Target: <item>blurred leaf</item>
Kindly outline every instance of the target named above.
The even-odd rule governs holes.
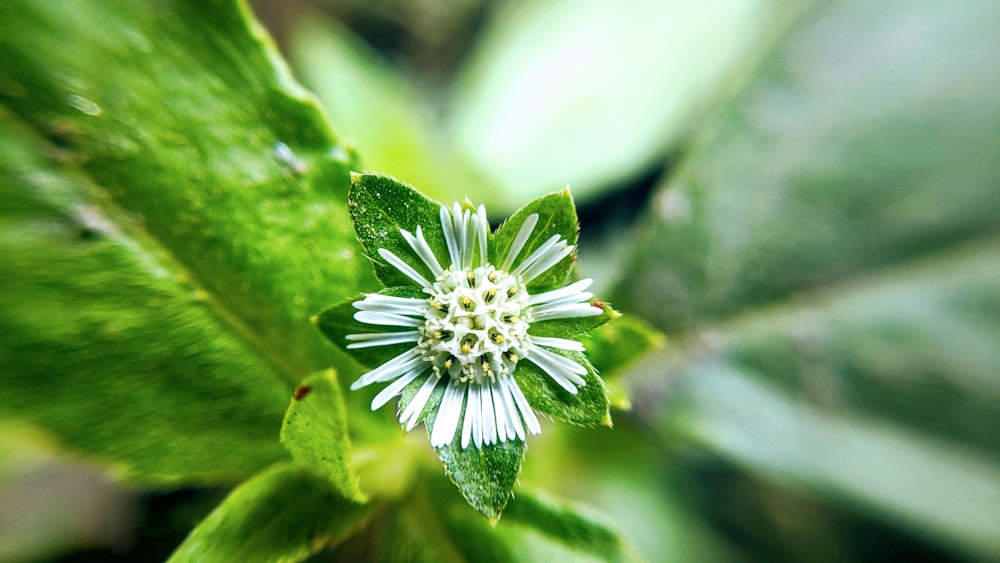
[[[627,373],[629,367],[645,355],[664,346],[665,338],[661,333],[634,315],[620,316],[614,323],[606,324],[579,338],[587,350],[587,356],[606,385],[610,404],[616,408],[627,410],[631,408],[631,401],[618,376]],[[614,311],[608,305],[605,311]]]
[[[297,75],[318,96],[338,133],[355,143],[361,156],[364,170],[376,171],[400,178],[419,187],[425,193],[444,201],[460,201],[467,195],[474,195],[476,200],[491,206],[495,199],[487,181],[449,147],[449,141],[431,114],[430,105],[410,83],[359,38],[333,20],[309,13],[294,30],[289,48],[291,60]],[[479,186],[472,193],[469,186]]]
[[[343,401],[335,373],[331,369],[306,378],[295,390],[281,429],[281,441],[295,460],[318,475],[327,478],[339,494],[350,500],[363,502],[365,498],[358,485],[358,479],[350,465],[350,444]]]
[[[588,357],[603,378],[614,377],[625,371],[630,364],[652,350],[663,347],[665,340],[663,335],[639,317],[632,315],[619,316],[616,321],[599,327],[588,334],[579,338],[585,345]]]
[[[849,3],[819,8],[769,56],[759,75],[718,120],[681,169],[655,196],[646,231],[636,245],[638,258],[615,301],[625,310],[637,310],[659,327],[672,331],[685,329],[700,319],[731,314],[746,306],[778,299],[795,291],[848,277],[854,272],[905,259],[986,232],[1000,231],[1000,191],[996,190],[1000,169],[1000,104],[995,103],[1000,89],[993,75],[1000,54],[1000,11],[988,0],[965,3],[905,2]]]
[[[638,364],[629,379],[636,417],[656,423],[665,444],[692,437],[706,448],[786,486],[801,486],[823,498],[836,497],[959,554],[986,557],[998,550],[1000,516],[987,491],[995,480],[1000,442],[991,430],[1000,423],[1000,388],[996,380],[999,294],[1000,159],[998,84],[993,78],[1000,55],[1000,10],[986,0],[955,5],[928,1],[873,3],[854,1],[816,6],[765,60],[759,73],[690,150],[690,156],[656,194],[642,236],[634,244],[637,259],[614,297],[624,310],[634,309],[671,335],[672,346]]]
[[[761,376],[723,365],[707,364],[693,367],[689,373],[691,384],[685,398],[691,401],[690,409],[668,424],[671,432],[679,426],[696,439],[725,456],[765,474],[784,485],[802,484],[835,494],[937,538],[941,543],[978,557],[989,557],[1000,549],[1000,510],[995,499],[996,484],[1000,478],[997,461],[944,442],[931,440],[907,430],[859,417],[847,417],[797,404],[768,384],[757,381]]]
[[[580,507],[561,506],[555,502],[542,496],[528,494],[521,490],[516,500],[511,503],[506,514],[505,524],[514,524],[539,531],[548,539],[564,545],[580,555],[590,555],[602,561],[624,561],[637,560],[636,556],[623,541],[618,532],[605,522],[601,522],[601,517]]]
[[[0,107],[2,117],[3,265],[0,320],[5,336],[0,349],[3,415],[26,418],[47,428],[68,444],[125,464],[127,471],[149,479],[229,480],[259,469],[284,457],[275,436],[291,382],[333,363],[351,373],[358,368],[327,345],[309,322],[309,315],[371,283],[368,264],[355,245],[345,206],[350,156],[337,145],[316,108],[293,83],[240,4],[221,0],[173,3],[169,10],[134,4],[8,2],[0,4]]]
[[[508,210],[522,201],[568,183],[580,199],[590,198],[600,189],[634,177],[644,169],[657,166],[709,100],[720,97],[741,67],[753,61],[772,35],[807,4],[766,0],[720,0],[698,3],[652,0],[624,3],[564,0],[555,2],[521,2],[505,4],[484,37],[460,83],[449,128],[470,159],[495,176],[505,190],[497,196]]]
[[[4,390],[0,414],[23,418],[44,426],[66,444],[117,461],[121,470],[145,481],[225,481],[256,471],[285,456],[276,440],[281,411],[292,385],[219,315],[214,300],[190,279],[183,267],[71,167],[54,168],[41,154],[54,149],[8,117],[0,122],[0,254],[0,331],[5,335],[0,350],[0,385]]]
[[[296,467],[279,465],[240,485],[202,522],[198,525],[170,557],[170,562],[199,561],[286,562],[303,561],[327,546],[336,545],[351,535],[368,517],[370,509],[348,501],[332,490],[328,482]]]

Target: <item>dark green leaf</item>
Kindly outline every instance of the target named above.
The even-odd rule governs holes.
[[[279,465],[240,485],[202,522],[198,525],[168,560],[175,563],[190,561],[292,562],[304,560],[327,546],[338,544],[348,537],[366,520],[371,509],[344,499],[331,488],[329,482],[298,467]]]
[[[572,196],[568,188],[535,199],[517,211],[501,225],[495,234],[491,254],[499,267],[506,259],[514,240],[525,220],[532,214],[538,214],[538,222],[517,257],[512,260],[514,268],[549,238],[558,234],[569,245],[576,245],[579,226],[575,207]],[[563,286],[567,280],[575,259],[575,252],[527,284],[531,292],[538,292]]]
[[[578,388],[577,394],[570,393],[557,384],[554,380],[541,369],[530,362],[530,357],[519,362],[514,373],[514,377],[531,406],[535,409],[557,420],[588,426],[601,425],[612,426],[606,387],[594,368],[581,352],[552,351],[566,356],[587,368],[587,374],[583,376],[587,384]]]
[[[281,442],[289,451],[297,462],[318,475],[327,478],[340,495],[347,499],[363,502],[365,497],[359,488],[358,479],[350,465],[350,445],[344,404],[336,374],[331,370],[309,376],[295,390],[281,429]]]
[[[378,249],[389,250],[429,280],[433,280],[433,275],[399,232],[404,229],[415,235],[416,226],[421,226],[424,236],[442,267],[447,268],[450,262],[440,220],[440,204],[434,202],[410,186],[388,176],[373,174],[354,174],[349,199],[350,213],[359,239],[367,254],[374,264],[376,276],[387,286],[401,286],[420,287],[417,283],[380,257]]]
[[[452,444],[435,449],[444,466],[447,475],[458,488],[469,504],[492,523],[496,523],[513,494],[513,489],[524,457],[525,443],[517,440],[488,445],[478,448],[473,445],[463,449],[460,443],[461,432],[456,432]],[[425,421],[428,437],[432,433],[436,413],[436,409],[427,413]],[[436,401],[440,404],[440,396]]]

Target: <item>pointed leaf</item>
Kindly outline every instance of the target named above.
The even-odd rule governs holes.
[[[582,376],[587,384],[578,388],[577,394],[570,393],[560,386],[540,368],[530,361],[530,357],[519,362],[514,372],[514,377],[532,408],[555,419],[576,424],[590,426],[599,425],[612,426],[606,387],[594,368],[584,355],[578,352],[552,351],[570,358],[586,368],[587,374]]]
[[[515,239],[525,220],[532,214],[538,214],[538,221],[523,247],[513,261],[512,270],[553,235],[559,235],[569,245],[576,245],[579,226],[575,207],[571,193],[568,188],[535,199],[517,211],[501,225],[495,234],[492,255],[498,267],[504,263]],[[529,291],[537,292],[563,286],[568,278],[575,259],[575,252],[527,284]]]
[[[524,442],[517,440],[488,445],[478,448],[473,445],[463,449],[460,442],[462,433],[456,432],[451,445],[435,448],[438,456],[444,465],[446,473],[470,505],[493,523],[499,520],[504,509],[513,494],[513,488],[520,470],[526,447]],[[430,437],[437,413],[436,409],[428,414],[424,424]]]
[[[294,392],[281,429],[280,440],[296,461],[319,476],[326,478],[340,495],[347,499],[363,502],[366,498],[359,488],[358,479],[350,464],[350,443],[343,400],[335,372],[329,370],[313,375],[303,381]]]
[[[168,560],[174,563],[192,561],[291,562],[304,560],[329,545],[336,545],[351,535],[368,517],[370,509],[344,499],[331,488],[329,482],[295,466],[279,465],[240,485],[202,522],[195,528]]]
[[[352,178],[352,186],[349,197],[350,214],[359,239],[367,255],[374,264],[376,276],[387,286],[420,287],[417,283],[384,260],[379,254],[379,249],[389,250],[428,280],[433,281],[434,276],[401,235],[400,229],[404,229],[415,235],[416,226],[421,226],[425,239],[443,268],[447,268],[450,262],[440,220],[440,205],[408,185],[388,176],[373,174],[355,174]]]

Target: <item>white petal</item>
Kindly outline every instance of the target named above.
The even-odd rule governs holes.
[[[562,248],[557,251],[553,251],[540,258],[522,273],[523,283],[528,283],[560,262],[574,251],[574,246],[570,245]]]
[[[538,420],[516,382],[513,378],[506,378],[506,385],[518,408],[524,421],[528,431],[533,434],[539,434],[541,430]]]
[[[371,410],[374,411],[382,407],[391,399],[401,393],[404,388],[421,374],[426,368],[426,366],[418,366],[395,380],[376,395],[371,404]]]
[[[551,320],[554,319],[596,316],[603,314],[603,310],[588,303],[581,303],[579,304],[562,305],[549,309],[538,307],[532,310],[533,321]]]
[[[353,334],[347,335],[345,339],[356,341],[346,346],[347,349],[356,349],[390,345],[411,342],[416,342],[419,338],[419,331],[406,331],[404,332],[376,333]]]
[[[405,431],[410,431],[417,423],[431,394],[439,381],[439,377],[432,372],[425,381],[414,397],[400,415],[400,424],[406,423]]]
[[[532,336],[531,338],[532,342],[538,345],[567,350],[571,351],[584,352],[586,347],[580,342],[575,340],[551,337]]]
[[[512,440],[517,437],[524,441],[525,439],[525,432],[521,421],[521,417],[518,414],[510,391],[506,384],[507,378],[503,378],[498,381],[498,385],[495,389],[501,400],[508,422],[507,431],[508,438]],[[496,397],[493,403],[497,404]]]
[[[492,382],[487,386],[494,409],[496,425],[496,432],[499,442],[506,442],[507,438],[509,421],[508,422],[506,410],[500,395],[500,391],[499,382]]]
[[[372,299],[374,295],[367,297],[363,300],[351,303],[356,309],[366,311],[374,311],[406,315],[412,315],[423,316],[428,305],[426,300],[413,298],[400,298],[400,300],[392,300]]]
[[[353,391],[379,381],[387,381],[407,372],[421,362],[425,361],[421,356],[419,351],[415,348],[411,348],[378,367],[365,373],[349,386]]]
[[[462,410],[462,405],[465,393],[465,387],[469,384],[460,382],[458,378],[450,378],[449,382],[436,415],[433,430],[430,438],[432,447],[446,446],[452,442]]]
[[[459,268],[461,259],[456,238],[456,232],[451,214],[447,207],[442,205],[440,212],[440,219],[447,246],[449,251],[449,255],[453,267]]]
[[[480,396],[482,389],[481,385],[470,385],[469,399],[467,408],[471,409],[473,413],[472,422],[473,423],[472,434],[473,441],[477,448],[481,448],[483,444],[483,419],[485,414],[482,409],[481,398]]]
[[[535,262],[544,256],[554,251],[558,252],[558,244],[561,239],[559,234],[552,236],[544,242],[517,267],[511,273],[516,276],[521,274]]]
[[[473,402],[473,388],[470,384],[468,388],[468,399],[466,402],[466,406],[464,418],[462,422],[462,430],[461,445],[463,449],[468,447],[472,435],[474,414],[478,409],[472,408]]]
[[[491,445],[497,443],[497,431],[496,416],[492,399],[491,386],[488,382],[481,385],[480,393],[481,403],[481,418],[483,429],[483,442],[487,445]]]
[[[575,296],[576,295],[589,295],[586,299],[590,298],[593,294],[581,293],[593,283],[593,279],[583,279],[562,288],[557,289],[530,296],[528,300],[528,305],[535,305],[542,304]],[[581,298],[579,301],[585,300]]]
[[[411,247],[435,276],[440,275],[443,271],[436,257],[424,238],[422,234],[419,224],[416,228],[417,237],[415,237],[407,231],[403,229],[400,230],[401,234]]]
[[[354,319],[360,322],[368,324],[386,326],[421,327],[424,323],[424,319],[417,319],[396,314],[370,311],[358,311],[353,315]]]
[[[487,248],[488,238],[488,230],[489,224],[484,205],[479,205],[477,212],[477,217],[478,235],[480,255],[479,265],[484,266],[488,261],[488,252]]]
[[[462,266],[465,270],[471,268],[475,245],[475,234],[477,229],[471,214],[470,210],[465,210],[462,215],[462,235],[461,242]]]
[[[401,259],[389,250],[383,248],[379,248],[378,253],[382,258],[402,273],[417,283],[423,288],[432,286],[427,280]]]
[[[538,221],[539,217],[537,213],[533,213],[526,218],[515,237],[513,242],[503,263],[502,269],[510,272],[510,268],[516,258],[520,253]]]
[[[564,357],[539,347],[533,347],[526,359],[535,364],[544,371],[558,384],[567,391],[573,394],[578,394],[577,386],[585,386],[586,382],[579,376],[586,373],[586,369],[575,362]]]

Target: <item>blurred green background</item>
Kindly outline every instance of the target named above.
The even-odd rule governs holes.
[[[1000,555],[1000,23],[997,2],[724,0],[412,1],[255,1],[251,8],[290,66],[290,75],[260,76],[269,64],[243,36],[216,34],[240,23],[191,4],[0,4],[0,560],[162,560],[239,479],[283,456],[276,435],[292,384],[307,373],[334,365],[344,381],[358,368],[333,352],[305,320],[321,308],[373,283],[339,203],[348,168],[392,174],[438,199],[483,201],[496,221],[532,198],[570,184],[582,219],[580,266],[604,297],[638,324],[613,325],[593,350],[613,392],[615,430],[548,427],[530,446],[520,484],[600,509],[647,561],[773,561],[996,560]],[[365,397],[348,396],[353,440],[363,448],[397,432],[366,411]],[[287,101],[270,83],[294,89],[292,76],[316,96],[321,110]],[[663,331],[654,350],[631,359],[648,334],[641,322]],[[237,430],[247,441],[239,448],[219,448]],[[529,537],[519,555],[546,558]],[[110,246],[65,244],[65,235]],[[346,558],[349,551],[320,553],[316,560]]]

